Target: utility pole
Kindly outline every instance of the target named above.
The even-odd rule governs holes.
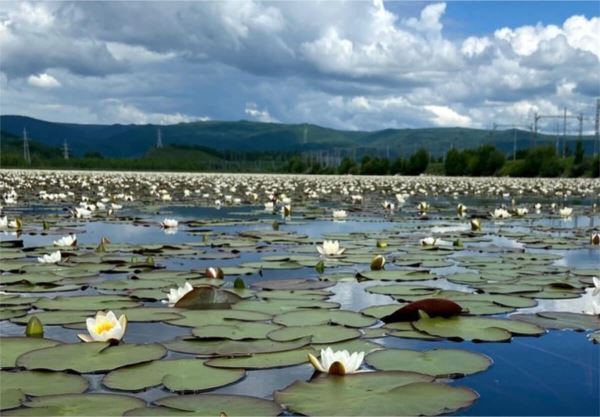
[[[23,131],[23,156],[25,161],[27,165],[31,165],[31,159],[29,147],[29,143],[28,141],[26,128],[24,128]]]
[[[69,158],[69,150],[67,141],[65,138],[63,145],[63,156],[65,160],[68,160]]]
[[[595,150],[594,154],[599,155],[600,153],[600,99],[599,97],[596,101],[595,127],[595,141],[596,143]]]
[[[513,130],[513,160],[516,160],[517,144],[517,128],[519,127],[527,129],[531,131],[533,126],[529,125],[517,124],[500,124],[494,123],[493,126],[493,132],[495,132],[496,131],[498,127],[511,127]]]
[[[156,148],[159,149],[163,148],[162,135],[161,129],[159,127],[157,130],[157,135]]]
[[[563,126],[563,141],[562,158],[564,159],[566,156],[567,141],[566,138],[567,126],[566,128],[567,122],[567,109],[565,105],[564,109]]]

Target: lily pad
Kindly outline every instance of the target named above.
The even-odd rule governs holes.
[[[46,372],[32,371],[12,372],[0,371],[0,378],[2,382],[2,387],[0,391],[0,409],[13,408],[19,406],[21,401],[25,399],[25,395],[32,396],[38,396],[81,393],[87,390],[88,386],[88,382],[83,376],[57,372]],[[15,404],[15,398],[20,399]]]
[[[47,298],[43,298],[35,302],[35,306],[41,309],[52,310],[112,310],[124,308],[133,308],[141,305],[140,301],[135,301],[127,297],[114,295],[80,295],[78,296]]]
[[[486,370],[492,363],[491,359],[481,354],[457,349],[434,349],[423,352],[406,349],[388,349],[374,352],[366,356],[365,361],[370,365],[379,370],[388,371],[404,371],[413,372],[440,377],[449,377],[454,378],[472,374]]]
[[[434,415],[453,412],[471,405],[478,397],[477,393],[466,387],[454,387],[444,384],[434,383],[432,377],[420,374],[394,371],[360,373],[343,376],[324,375],[309,382],[297,381],[283,390],[275,392],[274,400],[294,413],[315,416],[330,416],[334,415],[357,416],[369,415],[373,416]]]
[[[65,344],[46,348],[21,355],[17,360],[17,365],[30,370],[46,370],[61,371],[68,370],[81,373],[87,373],[108,371],[129,365],[141,363],[159,359],[166,354],[166,349],[158,344],[147,344],[143,345],[125,344],[111,347],[109,343],[94,342],[88,343]]]
[[[243,341],[225,340],[211,340],[187,339],[178,339],[168,342],[162,343],[166,348],[172,351],[194,354],[204,356],[245,356],[256,353],[268,353],[293,350],[306,346],[311,343],[311,338],[308,337],[287,342],[277,342],[269,339],[247,340]]]
[[[144,416],[148,415],[159,416],[181,415],[204,416],[217,416],[225,414],[229,417],[254,416],[276,416],[280,414],[282,410],[277,404],[272,401],[247,396],[214,394],[201,394],[197,395],[186,395],[162,398],[154,402],[161,407],[153,408],[140,408],[126,413],[127,416]]]
[[[174,360],[164,360],[120,368],[109,373],[103,378],[103,383],[107,388],[118,390],[137,391],[151,387],[162,385],[168,390],[173,392],[198,391],[208,390],[234,383],[245,376],[245,372],[240,369],[222,369],[205,366],[202,360],[194,359],[176,359]]]
[[[51,339],[24,337],[2,337],[0,340],[0,368],[13,368],[17,366],[16,361],[18,357],[28,352],[40,349],[61,345],[61,342]]]
[[[316,351],[309,348],[271,353],[258,353],[250,356],[227,358],[218,358],[207,361],[205,365],[223,368],[264,369],[286,367],[309,362],[307,358],[309,353],[315,355]]]
[[[378,321],[371,317],[367,317],[359,313],[345,310],[299,310],[278,315],[273,318],[273,322],[287,326],[303,326],[333,323],[349,327],[369,327]]]
[[[236,321],[244,322],[263,321],[270,320],[272,316],[270,315],[256,312],[237,310],[230,309],[232,310],[190,310],[178,312],[183,318],[168,321],[169,324],[186,327],[199,327],[204,325],[225,324],[237,324]]]
[[[511,319],[527,322],[540,326],[547,329],[573,329],[579,331],[600,329],[600,316],[596,315],[585,314],[565,312],[541,312],[534,314],[515,314],[510,316]]]
[[[336,284],[335,282],[321,281],[317,280],[295,279],[284,279],[280,280],[264,280],[253,283],[251,287],[266,290],[311,290],[328,288]]]
[[[415,329],[431,335],[456,340],[463,340],[489,342],[506,341],[510,340],[513,334],[536,336],[544,333],[544,329],[532,324],[511,320],[495,318],[472,317],[459,316],[450,318],[424,318],[412,323]]]
[[[295,326],[287,327],[277,330],[271,332],[267,335],[269,339],[281,342],[290,341],[306,337],[312,337],[312,343],[324,344],[327,343],[334,343],[358,338],[361,336],[361,332],[356,329],[353,329],[341,326],[321,325],[316,325],[312,326]]]
[[[196,337],[202,339],[214,339],[214,338],[235,340],[254,339],[266,339],[268,333],[281,328],[282,327],[274,324],[257,322],[249,322],[243,323],[239,322],[238,324],[233,324],[211,325],[197,327],[192,330],[192,334]]]
[[[126,411],[144,406],[146,401],[130,396],[99,393],[53,395],[33,398],[23,403],[25,407],[3,412],[3,415],[18,416],[65,416],[69,415],[80,416],[97,416],[100,414],[104,416],[121,416]]]

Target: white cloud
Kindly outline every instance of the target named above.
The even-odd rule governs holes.
[[[271,116],[267,109],[259,110],[256,104],[249,102],[251,103],[246,103],[245,114],[258,121],[266,123],[277,123],[278,121],[277,119]]]
[[[37,75],[30,75],[27,80],[29,84],[35,87],[44,88],[44,89],[60,87],[61,83],[53,76],[46,73],[42,73]]]
[[[446,2],[426,5],[421,12],[419,19],[415,18],[411,18],[406,21],[407,26],[411,27],[419,31],[430,32],[440,32],[443,26],[440,20],[446,9]]]
[[[206,121],[210,119],[206,117],[193,116],[177,112],[173,113],[146,112],[131,104],[124,103],[117,99],[108,99],[103,101],[101,111],[103,118],[101,119],[110,120],[114,123],[131,124],[154,124],[165,125],[192,122],[195,121]]]
[[[457,126],[468,127],[472,125],[472,121],[470,117],[462,115],[458,113],[454,110],[447,106],[431,105],[425,105],[423,108],[433,114],[431,121],[439,126]]]

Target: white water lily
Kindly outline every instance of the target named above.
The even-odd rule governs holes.
[[[176,304],[180,299],[188,293],[193,290],[193,286],[188,282],[186,282],[183,287],[171,288],[169,293],[167,295],[168,300],[162,300],[163,303],[167,303],[172,306]]]
[[[19,218],[15,218],[17,219],[8,222],[8,227],[14,229],[18,229],[18,230],[22,229],[22,220]]]
[[[383,204],[384,209],[392,211],[396,208],[395,207],[394,203],[391,202],[386,200]]]
[[[597,246],[600,245],[600,233],[596,232],[592,232],[591,238],[590,241],[591,245]]]
[[[317,249],[320,254],[326,256],[338,256],[343,254],[346,248],[341,248],[338,241],[324,240],[322,246],[317,244]]]
[[[524,207],[517,207],[515,210],[516,215],[520,217],[522,217],[528,214],[528,209]]]
[[[426,202],[420,202],[417,207],[419,212],[426,212],[428,211],[430,207],[428,203]]]
[[[271,201],[264,203],[264,207],[265,211],[273,211],[274,209],[274,203]]]
[[[112,311],[105,312],[97,311],[95,318],[86,318],[86,325],[89,335],[82,334],[78,334],[78,337],[85,342],[108,342],[106,341],[116,342],[120,341],[124,336],[127,326],[127,319],[125,315],[121,315],[118,320]]]
[[[0,218],[0,229],[4,229],[8,227],[8,220],[7,216],[3,216],[1,217]]]
[[[458,216],[464,216],[467,210],[467,207],[463,204],[459,203],[457,206],[457,212]]]
[[[540,212],[538,211],[540,211],[542,206],[541,203],[536,203],[534,207],[536,211]]]
[[[592,297],[593,295],[594,297],[600,294],[600,279],[597,277],[593,277],[592,280],[594,285],[594,289],[592,293]]]
[[[492,218],[497,219],[506,219],[511,217],[511,215],[506,209],[502,208],[497,208],[499,209],[496,209],[492,212],[490,214]]]
[[[37,258],[38,262],[40,263],[44,263],[51,264],[60,262],[62,257],[60,251],[57,251],[50,254],[46,254],[42,256]]]
[[[53,242],[54,246],[65,247],[70,247],[75,246],[77,242],[77,238],[76,235],[67,235]]]
[[[570,217],[573,211],[573,209],[569,207],[564,207],[559,210],[559,212],[560,216],[565,218]]]
[[[91,216],[92,212],[92,211],[86,208],[79,207],[75,207],[73,213],[76,218],[87,218]]]
[[[333,218],[336,219],[343,219],[347,218],[347,212],[344,210],[333,210]]]
[[[283,217],[287,217],[291,216],[292,208],[291,210],[291,205],[288,204],[281,207],[281,213]]]
[[[471,231],[477,231],[481,230],[481,220],[478,218],[474,218],[470,220]]]
[[[423,246],[435,246],[437,245],[438,239],[432,237],[428,237],[420,240],[420,245]]]
[[[174,219],[165,218],[161,223],[161,227],[166,228],[174,228],[178,227],[178,221]]]
[[[320,360],[311,354],[308,354],[308,358],[311,364],[318,372],[334,374],[335,375],[343,375],[355,373],[360,367],[364,358],[364,352],[353,352],[351,355],[347,350],[339,351],[333,351],[330,346],[326,349],[321,351]]]

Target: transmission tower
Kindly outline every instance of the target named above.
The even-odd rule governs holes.
[[[157,130],[157,135],[156,148],[159,149],[163,148],[162,135],[161,129],[159,127]]]
[[[28,141],[26,128],[24,128],[23,131],[23,156],[26,163],[26,164],[31,165],[31,159],[29,147],[29,143]]]
[[[303,136],[303,143],[304,145],[308,143],[308,127],[306,126],[304,127]]]
[[[498,127],[508,127],[512,128],[513,132],[513,160],[516,160],[517,144],[517,128],[524,128],[532,132],[532,127],[531,125],[521,124],[500,124],[494,123],[493,126],[493,132],[495,133]]]
[[[595,126],[595,152],[593,152],[597,155],[600,154],[600,98],[596,100]]]
[[[68,160],[69,158],[69,150],[67,140],[65,139],[63,143],[63,156],[65,160]]]
[[[537,137],[538,129],[538,123],[540,119],[562,119],[563,123],[563,142],[562,153],[563,159],[566,155],[566,151],[567,143],[566,145],[567,122],[568,119],[576,119],[579,124],[579,133],[580,139],[582,138],[583,124],[583,114],[575,115],[568,115],[566,106],[563,108],[563,114],[549,115],[541,115],[537,113],[534,114],[534,144]],[[560,152],[560,148],[561,147],[557,146],[557,152]]]

